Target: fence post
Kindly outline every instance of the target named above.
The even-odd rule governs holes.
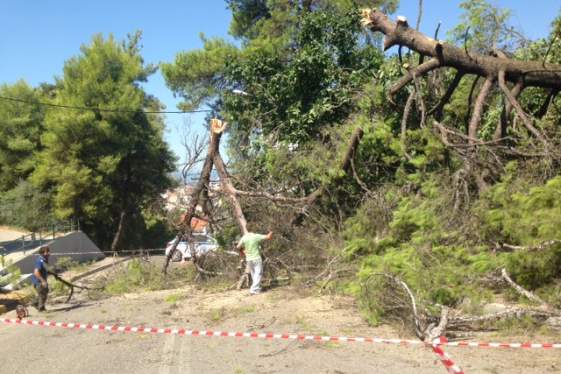
[[[0,246],[0,266],[1,264],[2,268],[5,267],[5,256],[7,253],[7,252],[3,246]]]

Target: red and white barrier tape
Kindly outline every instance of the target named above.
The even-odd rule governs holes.
[[[69,329],[94,330],[110,332],[134,332],[143,333],[166,334],[185,336],[216,337],[255,338],[256,339],[275,339],[326,342],[350,342],[373,343],[404,345],[430,345],[417,340],[397,339],[391,339],[368,337],[321,336],[319,335],[283,334],[250,332],[232,332],[201,330],[189,330],[181,328],[165,328],[143,327],[82,323],[74,323],[47,321],[41,321],[13,319],[0,319],[0,322],[5,324],[24,325],[65,328]],[[439,342],[435,341],[431,346],[434,352],[450,374],[465,374],[439,346]]]
[[[466,347],[505,348],[525,348],[530,349],[541,348],[550,349],[561,348],[561,343],[507,343],[485,342],[469,342],[465,341],[455,342],[449,342],[444,336],[428,344],[417,340],[380,338],[372,337],[356,337],[309,335],[283,333],[233,332],[202,330],[190,330],[182,328],[162,328],[138,326],[129,326],[83,323],[78,323],[9,319],[0,319],[3,324],[24,325],[64,328],[68,329],[93,330],[112,332],[122,332],[127,333],[134,332],[143,333],[166,334],[184,336],[248,338],[270,340],[275,339],[326,342],[350,342],[404,345],[429,345],[450,374],[464,374],[461,368],[457,366],[443,350],[441,346]]]
[[[235,337],[242,338],[298,340],[329,341],[334,342],[350,342],[373,343],[403,345],[422,345],[427,343],[418,340],[398,339],[392,339],[373,337],[362,337],[328,336],[294,334],[282,333],[232,332],[201,330],[189,330],[182,328],[165,328],[124,326],[86,323],[75,323],[10,319],[0,319],[0,322],[7,324],[28,325],[48,327],[54,327],[74,329],[96,330],[114,332],[145,332],[163,334],[171,334],[193,336]],[[440,337],[438,341],[432,343],[440,346],[461,347],[506,348],[511,348],[534,349],[540,348],[549,349],[561,349],[561,343],[516,343],[494,342],[471,342],[467,341],[451,342],[444,337]]]
[[[441,338],[440,340],[436,339],[431,346],[433,351],[438,357],[440,361],[444,366],[450,374],[465,374],[463,370],[459,366],[454,363],[449,355],[441,348],[440,343],[442,340]]]
[[[441,344],[442,345],[454,347],[469,347],[492,348],[512,348],[535,349],[539,348],[550,349],[561,349],[561,343],[519,343],[497,342],[478,342],[461,341],[457,342],[449,342]]]
[[[415,340],[393,339],[389,339],[370,337],[318,336],[320,335],[312,335],[290,334],[286,333],[280,334],[276,333],[240,332],[233,332],[202,330],[190,330],[182,328],[158,328],[154,327],[109,325],[102,324],[82,323],[72,323],[62,322],[9,319],[0,319],[5,324],[28,325],[36,326],[65,328],[71,329],[94,330],[112,332],[133,332],[144,333],[167,334],[185,336],[229,337],[261,339],[274,339],[312,341],[350,342],[374,343],[404,345],[420,345],[425,343]]]

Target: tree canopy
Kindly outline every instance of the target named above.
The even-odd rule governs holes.
[[[112,37],[94,36],[90,44],[82,45],[80,54],[68,60],[64,66],[63,74],[52,86],[44,85],[44,89],[33,89],[22,82],[1,88],[3,95],[18,98],[27,102],[0,101],[0,110],[6,121],[2,127],[2,172],[7,174],[2,181],[3,191],[15,188],[19,179],[30,179],[34,186],[50,196],[50,203],[44,207],[58,219],[79,219],[81,226],[104,249],[112,243],[115,249],[139,245],[143,239],[144,221],[142,214],[147,202],[154,199],[171,184],[170,173],[174,171],[174,158],[163,139],[164,123],[160,114],[145,114],[145,110],[159,111],[163,106],[157,99],[145,93],[140,84],[157,68],[143,63],[139,45],[141,34],[135,33],[122,43]],[[56,105],[93,108],[86,110],[42,106],[39,102]],[[122,230],[129,232],[127,240],[122,242]],[[38,102],[35,106],[28,103]]]

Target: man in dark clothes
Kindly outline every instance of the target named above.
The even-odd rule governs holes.
[[[48,261],[50,253],[50,250],[48,246],[42,246],[39,250],[39,255],[35,263],[34,269],[31,278],[32,282],[37,293],[37,301],[36,306],[39,311],[45,311],[45,305],[47,297],[49,290],[47,280],[47,276],[48,274],[46,265]]]

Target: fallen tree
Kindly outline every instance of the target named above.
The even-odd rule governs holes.
[[[485,104],[489,98],[492,88],[498,87],[506,100],[500,123],[495,132],[495,140],[501,140],[506,134],[507,119],[513,109],[531,135],[540,141],[548,155],[555,152],[546,136],[535,126],[530,115],[525,112],[517,98],[526,87],[536,87],[548,90],[549,94],[540,112],[544,112],[561,89],[561,65],[535,61],[520,61],[509,58],[502,52],[497,50],[488,56],[471,52],[466,48],[460,48],[446,42],[431,38],[410,27],[405,17],[398,17],[397,22],[393,22],[381,11],[374,9],[364,9],[362,15],[362,24],[371,31],[385,34],[383,47],[386,50],[394,46],[405,47],[420,54],[420,62],[429,57],[430,59],[416,66],[408,69],[407,73],[390,88],[389,92],[391,97],[408,84],[412,82],[416,84],[417,79],[439,69],[454,68],[457,74],[438,104],[430,113],[439,112],[450,99],[464,76],[473,75],[484,80],[475,101],[467,130],[468,144],[475,145],[480,142],[477,136]]]
[[[561,310],[547,303],[531,292],[525,289],[512,280],[505,269],[501,269],[495,273],[487,275],[494,286],[511,287],[515,292],[531,301],[535,306],[521,306],[515,305],[505,306],[505,310],[482,315],[466,315],[459,310],[443,305],[433,305],[429,308],[426,302],[418,299],[414,290],[397,275],[388,273],[379,273],[373,274],[362,285],[362,291],[366,299],[376,297],[376,308],[384,314],[406,326],[420,339],[424,341],[430,341],[441,336],[449,335],[454,336],[461,332],[467,332],[492,330],[497,322],[509,319],[518,319],[529,317],[540,323],[551,321],[556,324],[561,316]],[[376,292],[372,293],[374,287]]]
[[[323,185],[304,197],[294,197],[271,193],[267,191],[243,191],[236,188],[233,184],[219,150],[221,137],[228,124],[217,119],[211,119],[208,149],[199,178],[189,196],[189,202],[179,225],[179,229],[164,263],[163,270],[165,274],[180,241],[190,241],[192,237],[192,231],[191,220],[196,217],[196,208],[200,204],[211,222],[212,220],[211,214],[206,205],[209,201],[209,188],[210,176],[214,166],[217,170],[220,181],[220,192],[227,195],[233,209],[233,214],[238,224],[242,235],[248,232],[246,219],[239,198],[242,197],[267,199],[275,203],[286,203],[299,207],[299,211],[293,219],[291,223],[296,224],[302,220],[307,210],[326,190],[327,186]],[[362,128],[357,128],[352,134],[341,164],[341,168],[345,173],[349,172],[363,133]],[[195,253],[190,253],[198,273],[209,275],[199,264]],[[243,284],[248,275],[244,273],[239,284]],[[188,160],[188,164],[194,164],[195,160]],[[194,152],[197,158],[201,152]]]

